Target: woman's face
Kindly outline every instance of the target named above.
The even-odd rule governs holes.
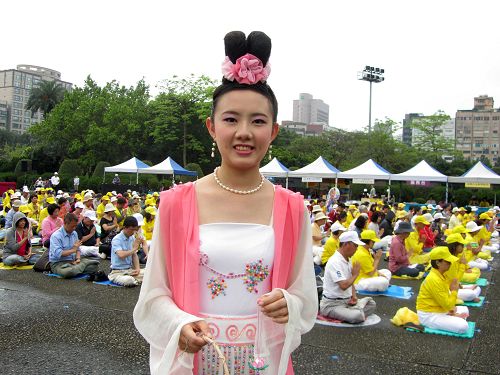
[[[58,217],[60,211],[58,207],[57,210],[56,208],[51,216],[54,218]]]
[[[37,204],[38,200],[38,197],[37,196],[33,196],[32,198],[32,202],[33,204]]]
[[[22,219],[17,222],[17,227],[21,229],[25,228],[26,226],[26,220],[24,219]]]
[[[262,95],[251,90],[234,90],[225,94],[218,99],[214,119],[208,118],[206,124],[210,134],[215,141],[224,163],[234,168],[245,169],[259,166],[271,143],[276,137],[278,133],[278,125],[273,123],[273,116],[269,100]]]

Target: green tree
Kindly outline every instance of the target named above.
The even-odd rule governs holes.
[[[454,147],[453,141],[444,137],[443,134],[443,125],[451,118],[441,110],[432,115],[421,117],[413,120],[411,126],[416,133],[413,144],[416,148],[426,153],[428,160],[436,162],[444,155],[449,155],[453,153]]]
[[[162,91],[151,104],[152,118],[148,123],[150,134],[153,138],[153,144],[165,146],[169,153],[181,156],[183,165],[186,166],[188,162],[196,162],[201,165],[206,165],[210,163],[207,152],[211,146],[211,140],[204,128],[204,122],[211,112],[211,98],[216,86],[215,82],[205,76],[196,77],[192,75],[186,78],[173,77],[162,82],[160,86]],[[182,154],[178,155],[178,142],[180,138]]]
[[[31,111],[33,116],[39,109],[46,115],[50,113],[56,106],[56,105],[62,101],[64,96],[65,90],[60,84],[55,81],[41,81],[38,86],[34,87],[31,91],[28,101],[25,108]]]

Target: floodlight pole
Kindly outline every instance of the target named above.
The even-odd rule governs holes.
[[[371,117],[372,105],[372,81],[369,81],[370,88],[369,93],[369,122],[368,131],[370,137],[371,131],[371,123],[372,115]]]

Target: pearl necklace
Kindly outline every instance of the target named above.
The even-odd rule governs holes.
[[[220,167],[219,166],[214,169],[214,174],[213,172],[214,178],[215,180],[218,185],[225,190],[235,194],[246,195],[254,193],[260,190],[264,184],[265,178],[261,173],[261,181],[259,185],[255,188],[250,190],[239,190],[231,188],[223,184],[219,179],[217,175],[217,171],[218,171]]]

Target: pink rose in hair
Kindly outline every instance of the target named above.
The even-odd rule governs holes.
[[[235,80],[239,83],[248,84],[254,84],[260,81],[266,81],[270,73],[270,65],[269,63],[264,67],[260,59],[251,54],[244,54],[246,55],[239,57],[234,65],[227,56],[222,65],[222,72],[225,78],[231,81]]]

